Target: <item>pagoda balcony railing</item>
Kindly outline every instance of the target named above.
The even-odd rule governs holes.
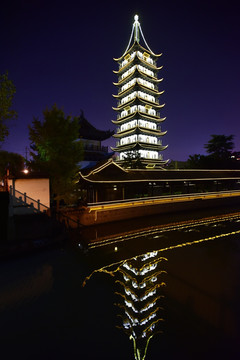
[[[140,111],[139,109],[138,111],[147,115],[156,117],[160,117],[160,113],[158,112],[154,113],[156,114],[151,114],[151,113],[145,110],[146,111],[142,110]],[[125,118],[126,118],[131,115],[135,113],[133,112],[137,112],[135,111],[131,112],[128,112],[126,115],[122,116],[120,115],[122,114],[118,114],[117,116],[117,120],[119,120]]]
[[[121,101],[118,102],[117,105],[119,107],[123,106],[128,103],[132,101],[134,99],[136,100],[138,98],[142,100],[150,102],[151,104],[155,104],[159,105],[160,104],[159,100],[154,100],[156,101],[149,100],[146,96],[145,98],[141,96],[135,96],[131,98],[130,98],[127,100],[123,102]]]
[[[146,141],[140,140],[142,141],[137,141],[140,143],[150,145],[162,145],[162,140],[158,140],[158,141],[154,143],[155,142]],[[117,147],[124,146],[131,144],[133,144],[137,142],[135,141],[130,141],[123,144],[120,143],[120,141],[117,141],[116,144]]]
[[[107,154],[108,150],[108,146],[102,146],[90,144],[88,144],[84,146],[84,150],[87,151],[93,151],[106,152]]]
[[[156,157],[158,158],[145,157],[141,157],[142,160],[152,160],[156,161],[159,160],[163,160],[163,158],[162,154],[160,154]],[[116,158],[117,161],[121,160],[120,157],[120,155],[117,155]]]
[[[132,126],[126,129],[122,130],[121,129],[120,127],[117,127],[116,132],[117,130],[117,133],[128,131],[130,131],[135,128],[136,128],[137,125],[133,126]],[[161,131],[161,127],[159,126],[157,126],[154,130],[153,128],[141,125],[140,127],[143,129],[155,131]]]

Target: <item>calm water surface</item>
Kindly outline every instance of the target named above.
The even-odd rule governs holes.
[[[0,353],[2,359],[97,359],[134,360],[133,342],[129,338],[129,329],[120,329],[115,326],[123,323],[119,317],[119,308],[113,304],[121,302],[124,286],[118,282],[122,275],[121,271],[134,261],[140,263],[144,254],[153,254],[150,260],[158,264],[158,282],[167,284],[156,289],[160,297],[156,303],[160,310],[156,312],[155,322],[157,326],[152,331],[152,337],[147,348],[146,359],[210,359],[214,358],[238,359],[240,355],[239,345],[240,323],[240,214],[229,217],[192,221],[186,224],[173,223],[169,226],[164,228],[155,223],[146,229],[130,231],[124,235],[118,234],[117,239],[105,237],[101,245],[95,248],[95,243],[90,244],[88,250],[83,252],[78,245],[77,241],[62,248],[43,252],[22,258],[5,261],[0,264]],[[156,322],[159,317],[165,321]],[[134,328],[137,332],[142,325]]]

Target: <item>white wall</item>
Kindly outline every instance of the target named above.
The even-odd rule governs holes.
[[[50,196],[49,179],[46,179],[42,178],[40,179],[14,179],[16,180],[9,179],[9,186],[15,186],[15,190],[16,190],[22,193],[26,193],[27,196],[35,200],[40,200],[40,203],[48,207],[50,207]]]

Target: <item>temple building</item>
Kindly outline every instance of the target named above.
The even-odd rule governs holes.
[[[119,70],[114,72],[118,77],[118,82],[113,84],[118,87],[118,94],[113,96],[118,100],[117,107],[112,107],[117,113],[117,120],[111,120],[116,126],[116,133],[113,135],[116,139],[116,147],[111,149],[119,154],[118,163],[123,163],[128,157],[132,157],[141,161],[142,167],[153,168],[161,168],[168,161],[164,161],[161,152],[168,147],[164,145],[163,147],[161,137],[167,133],[161,129],[161,124],[165,119],[160,116],[160,112],[164,105],[159,102],[159,98],[164,91],[158,91],[158,85],[164,79],[158,79],[157,75],[162,66],[157,68],[157,61],[162,54],[156,55],[149,47],[145,39],[138,19],[138,15],[135,15],[130,39],[127,48],[124,53],[120,58],[114,59],[119,65]],[[143,40],[145,48],[140,43],[140,37]]]
[[[106,131],[97,129],[91,124],[89,122],[85,117],[83,111],[79,117],[80,132],[79,137],[83,145],[84,155],[83,161],[80,163],[81,169],[86,168],[90,168],[96,165],[98,162],[106,160],[113,156],[114,152],[108,152],[108,146],[102,146],[102,141],[109,139],[113,134],[115,132],[108,130]]]

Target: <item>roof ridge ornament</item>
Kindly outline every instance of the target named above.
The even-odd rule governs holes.
[[[133,37],[133,32],[134,34],[134,42],[140,43],[140,33],[141,35],[143,40],[148,50],[153,54],[154,54],[153,52],[148,45],[143,34],[140,23],[138,20],[139,18],[140,17],[136,14],[134,17],[134,22],[132,28],[132,30],[129,42],[127,47],[123,55],[128,51]]]

